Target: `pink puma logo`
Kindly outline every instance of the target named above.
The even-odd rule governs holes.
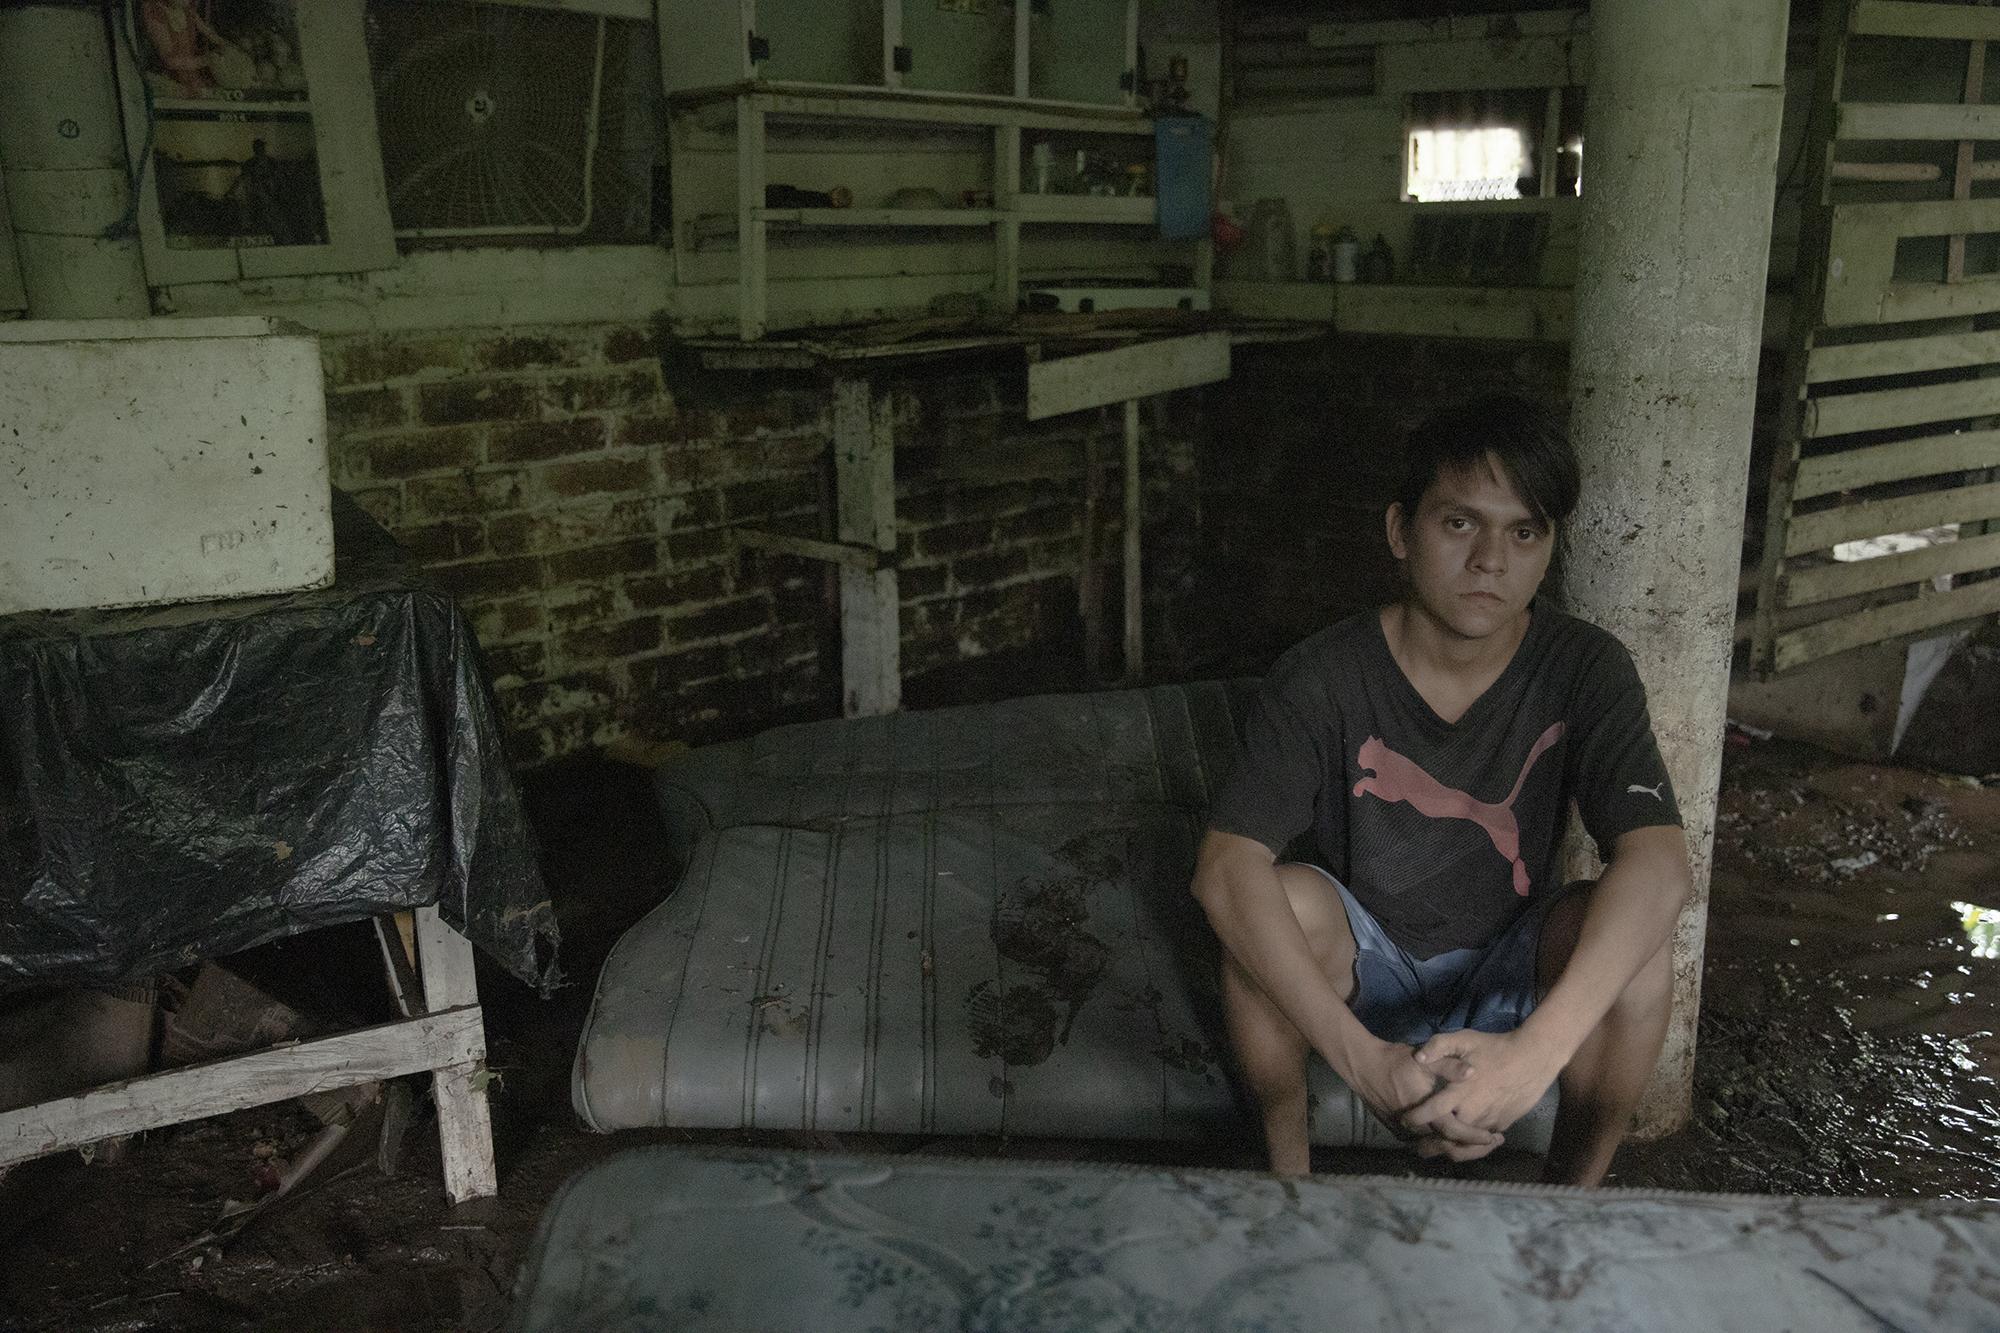
[[[1388,803],[1405,802],[1427,817],[1468,819],[1483,828],[1500,854],[1512,863],[1514,892],[1525,897],[1530,890],[1530,878],[1520,855],[1518,823],[1512,809],[1536,760],[1564,734],[1564,723],[1559,721],[1551,725],[1532,746],[1512,790],[1501,804],[1488,804],[1441,783],[1408,758],[1388,748],[1379,737],[1369,737],[1360,747],[1356,761],[1367,774],[1354,786],[1353,795],[1373,794]]]

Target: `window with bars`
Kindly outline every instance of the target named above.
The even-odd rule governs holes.
[[[1581,188],[1581,87],[1418,93],[1410,97],[1405,144],[1404,199],[1417,202],[1482,201],[1578,195]]]

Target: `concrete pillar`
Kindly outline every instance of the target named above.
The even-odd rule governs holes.
[[[97,7],[32,5],[0,9],[0,156],[31,319],[135,317],[151,314],[137,232],[109,235],[127,214],[130,197],[126,152],[106,18]]]
[[[1575,612],[1615,633],[1632,649],[1649,692],[1654,725],[1685,817],[1696,891],[1675,935],[1676,1009],[1659,1070],[1637,1117],[1640,1134],[1663,1134],[1686,1123],[1691,1107],[1695,1033],[1780,125],[1788,0],[1593,0],[1583,176],[1582,232],[1571,361],[1572,424],[1586,476],[1564,591]]]

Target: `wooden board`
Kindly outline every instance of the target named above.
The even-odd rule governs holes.
[[[757,217],[768,223],[815,227],[852,228],[868,227],[891,228],[925,228],[989,226],[998,218],[997,210],[982,208],[935,208],[759,208],[753,211]]]
[[[433,1015],[468,1007],[476,1019],[469,1051],[463,1058],[433,1062],[433,1094],[438,1113],[443,1174],[447,1195],[455,1202],[498,1193],[489,1104],[481,1077],[486,1052],[478,999],[474,961],[469,941],[443,921],[435,905],[414,912],[418,957],[426,1008]]]
[[[1837,138],[1843,140],[1904,140],[1943,141],[2000,139],[2000,105],[1968,104],[1882,103],[1851,102],[1839,106]]]
[[[1249,318],[1331,323],[1334,316],[1334,290],[1332,284],[1217,278],[1212,289],[1213,304],[1218,309]]]
[[[1227,333],[1205,333],[1039,362],[1028,366],[1028,420],[1033,420],[1219,381],[1230,375],[1230,343]]]
[[[1335,330],[1345,333],[1490,338],[1566,343],[1570,335],[1573,301],[1571,290],[1556,288],[1506,288],[1432,287],[1415,284],[1333,284]]]
[[[870,572],[883,567],[885,558],[882,552],[870,547],[807,538],[757,529],[740,528],[730,530],[733,539],[738,546],[832,563]]]
[[[1157,222],[1156,200],[1149,196],[1095,196],[1022,193],[1017,197],[1015,212],[1021,220],[1031,222],[1066,222],[1150,226]]]
[[[1008,98],[950,94],[882,96],[879,90],[854,90],[850,96],[823,89],[811,93],[752,93],[763,109],[776,116],[808,116],[817,119],[897,120],[923,123],[991,126],[1010,125],[1026,129],[1045,129],[1078,133],[1152,135],[1152,120],[1136,109],[1112,106],[1025,107]]]
[[[1922,0],[1858,0],[1850,22],[1850,31],[1856,35],[1972,40],[2000,40],[2000,10],[1966,5],[1929,2]]]
[[[1142,545],[1143,522],[1139,404],[1134,397],[1123,403],[1124,447],[1123,487],[1124,509],[1123,592],[1125,621],[1123,647],[1125,680],[1134,686],[1144,679]]]
[[[1832,207],[1823,313],[1826,324],[1837,327],[1889,321],[1967,315],[2000,310],[2000,281],[1989,279],[1952,283],[1896,282],[1895,277],[1896,242],[1903,237],[2000,232],[2000,198],[1892,203],[1843,204]]]
[[[2000,362],[2000,330],[1903,338],[1884,338],[1853,344],[1814,347],[1808,356],[1807,383],[1824,383],[1849,379],[1971,367]]]
[[[2000,312],[2000,280],[1983,277],[1975,280],[1950,283],[1897,284],[1883,293],[1877,318],[1883,321],[1905,321],[1952,318]]]
[[[1787,557],[1831,547],[1839,543],[1892,533],[1912,531],[1951,523],[1983,520],[2000,516],[2000,483],[1990,483],[1891,499],[1843,506],[1818,513],[1793,515],[1786,534],[1784,553]]]
[[[485,1049],[481,1016],[476,1004],[109,1085],[0,1114],[0,1166],[112,1137],[281,1101],[311,1093],[471,1062]]]
[[[2000,566],[2000,534],[1988,534],[1861,561],[1841,562],[1787,571],[1784,581],[1784,605],[1795,607],[1927,581],[1939,576],[1973,572]]]
[[[1817,623],[1806,628],[1778,635],[1775,641],[1775,667],[1779,672],[1834,653],[2000,612],[2000,578],[1895,603]]]
[[[1834,255],[1846,257],[1846,249],[1839,244],[1842,223],[1859,235],[1898,237],[1957,233],[2000,231],[2000,198],[1971,200],[1934,200],[1899,202],[1838,204],[1832,209],[1835,226]]]
[[[1866,392],[1815,399],[1807,404],[1803,432],[1808,439],[2000,414],[2000,379],[1974,379],[1960,382]]]
[[[737,319],[739,335],[746,342],[761,338],[768,324],[767,257],[768,225],[761,217],[767,186],[766,123],[763,110],[753,97],[738,98],[738,142],[736,151],[738,259]]]
[[[1930,163],[1837,161],[1830,165],[1831,177],[1836,180],[1886,182],[1933,182],[1941,179],[1943,172],[1938,165]]]
[[[27,299],[16,252],[16,244],[8,209],[4,181],[0,181],[0,311],[27,310]]]
[[[2000,466],[2000,430],[1981,430],[1902,441],[1800,460],[1793,490],[1793,501],[1895,481]]]
[[[839,541],[893,555],[896,546],[892,411],[886,396],[877,402],[869,379],[857,375],[840,378],[834,385],[833,418]],[[843,565],[840,571],[843,707],[845,716],[867,716],[894,712],[900,705],[900,637],[898,573],[892,568],[868,570]]]

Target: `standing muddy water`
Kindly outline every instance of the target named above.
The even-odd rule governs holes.
[[[1700,1025],[1693,1125],[1667,1141],[1628,1148],[1616,1167],[1616,1183],[1763,1193],[2000,1198],[2000,959],[1992,956],[1989,908],[2000,908],[2000,791],[1976,781],[1878,765],[1844,763],[1818,751],[1774,741],[1729,751],[1718,821],[1716,863]]]

